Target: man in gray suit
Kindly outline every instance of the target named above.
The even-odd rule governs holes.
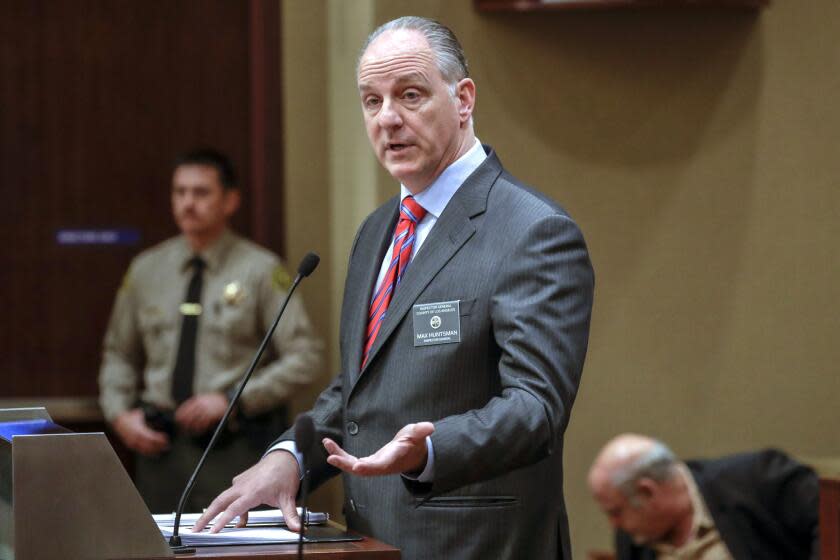
[[[357,78],[367,133],[380,163],[401,183],[400,193],[369,216],[360,227],[351,252],[340,325],[341,372],[320,396],[311,413],[324,446],[314,453],[311,469],[314,484],[342,471],[345,490],[345,514],[349,527],[400,547],[405,559],[570,558],[568,529],[562,489],[562,447],[587,348],[594,278],[584,240],[577,226],[557,204],[522,185],[505,171],[493,150],[475,139],[472,116],[476,94],[461,47],[449,29],[428,19],[409,17],[387,23],[370,35],[358,65]],[[301,472],[290,433],[284,434],[258,464],[242,474],[210,506],[196,526],[199,530],[220,514],[213,530],[261,503],[280,506],[294,531],[300,527],[294,508]]]

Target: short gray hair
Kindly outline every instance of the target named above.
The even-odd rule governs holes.
[[[437,66],[445,81],[452,85],[469,76],[468,64],[461,45],[453,32],[446,26],[432,19],[416,16],[404,16],[388,22],[380,26],[371,33],[363,46],[359,58],[359,62],[371,43],[386,31],[403,30],[412,30],[420,32],[428,42],[435,57]]]
[[[632,500],[636,497],[635,483],[642,478],[648,478],[660,483],[670,480],[676,473],[678,461],[674,453],[663,443],[656,440],[649,450],[615,471],[612,476],[612,485],[626,497]]]

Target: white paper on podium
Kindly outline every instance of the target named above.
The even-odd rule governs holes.
[[[211,533],[206,530],[198,533],[193,533],[189,530],[179,533],[184,546],[216,546],[252,544],[289,543],[298,542],[298,534],[278,526],[269,527],[224,528],[218,533]],[[170,527],[160,526],[161,532],[167,539],[171,536],[173,531]]]
[[[279,509],[270,509],[266,510],[257,510],[249,512],[247,527],[266,525],[285,525],[285,521],[282,513]],[[174,526],[175,513],[168,514],[155,514],[152,516],[154,520],[161,528]],[[313,525],[325,524],[329,518],[328,513],[308,511],[308,524]],[[180,527],[192,527],[201,515],[198,513],[184,513],[181,517]],[[226,525],[228,527],[235,527],[239,520],[238,516]],[[297,508],[299,516],[303,516],[303,512],[302,508]]]

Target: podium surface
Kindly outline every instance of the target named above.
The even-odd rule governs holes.
[[[400,550],[375,540],[367,537],[360,541],[326,543],[309,543],[304,545],[304,558],[309,558],[317,560],[400,560]],[[293,543],[286,544],[218,546],[210,547],[197,547],[195,553],[177,555],[176,558],[183,560],[197,559],[244,560],[289,560],[297,557],[297,544]],[[160,556],[148,556],[142,560],[162,560],[168,557]],[[116,557],[111,560],[127,560],[122,557]]]

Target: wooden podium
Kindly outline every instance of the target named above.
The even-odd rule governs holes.
[[[840,560],[840,478],[834,477],[821,477],[819,483],[819,520],[820,542],[820,560]]]

